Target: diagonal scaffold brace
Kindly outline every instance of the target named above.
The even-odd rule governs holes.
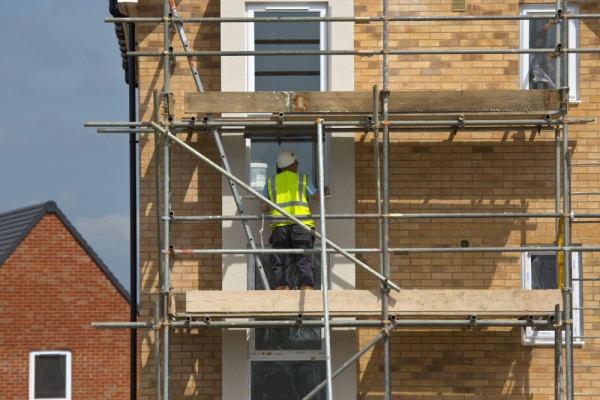
[[[232,173],[217,129],[212,126],[211,130],[221,158],[223,167],[228,173]],[[204,92],[203,86],[200,79],[196,64],[192,56],[188,56],[187,58],[198,92]],[[228,178],[230,188],[240,216],[245,216],[243,206],[240,200],[235,182]],[[190,48],[184,31],[183,24],[179,21],[173,21],[180,37],[185,52],[190,52]],[[269,286],[262,262],[258,254],[254,255],[256,265],[259,271],[265,290],[270,290]],[[253,250],[257,249],[248,221],[244,219],[242,222],[247,239],[249,244]],[[169,0],[172,16],[178,19],[179,17],[174,0]],[[207,118],[210,123],[214,121],[212,114],[207,114]]]

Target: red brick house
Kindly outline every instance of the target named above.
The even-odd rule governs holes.
[[[101,330],[90,327],[93,321],[129,321],[130,299],[128,293],[53,201],[0,214],[0,310],[2,317],[0,328],[0,374],[4,383],[0,397],[5,400],[46,398],[61,399],[121,399],[127,396],[129,388],[129,332],[125,330]]]

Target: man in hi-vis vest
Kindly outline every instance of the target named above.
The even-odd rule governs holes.
[[[311,215],[308,203],[309,199],[320,200],[320,193],[309,180],[306,175],[297,174],[298,162],[296,155],[290,150],[282,150],[277,157],[277,175],[269,178],[263,190],[263,195],[291,215],[301,217]],[[273,232],[270,241],[275,249],[313,249],[314,236],[306,229],[289,220],[287,221],[279,221],[270,225]],[[299,290],[314,290],[312,255],[311,253],[294,254],[299,276]],[[288,278],[289,261],[293,255],[287,254],[273,254],[273,266],[276,290],[290,290]],[[270,212],[267,203],[262,201],[260,207],[262,213]],[[314,229],[314,220],[300,219],[304,224]],[[271,209],[270,214],[275,216],[282,215],[279,211]],[[329,187],[324,187],[325,195],[329,195]]]

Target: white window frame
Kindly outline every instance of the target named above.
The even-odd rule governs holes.
[[[35,395],[35,364],[37,356],[45,356],[49,355],[58,356],[65,356],[66,361],[65,366],[65,372],[66,396],[64,397],[50,399],[46,398],[43,400],[71,400],[71,382],[72,384],[71,375],[71,351],[31,351],[29,359],[29,400],[35,400],[39,399]]]
[[[249,18],[260,17],[260,12],[319,12],[320,17],[327,17],[328,3],[299,3],[291,2],[289,3],[257,3],[247,4],[246,16]],[[247,91],[255,92],[255,56],[246,57],[247,63],[247,77],[246,81],[247,87]],[[325,91],[329,90],[329,84],[327,62],[327,56],[321,54],[320,59],[320,90]],[[248,51],[254,51],[254,22],[250,22],[246,24],[246,34],[247,40],[246,47]],[[324,21],[320,21],[320,44],[319,49],[323,51],[327,49],[328,38],[327,29],[327,25]]]
[[[568,53],[568,83],[570,88],[569,99],[570,103],[576,103],[580,102],[579,63],[579,56],[575,53]],[[552,17],[556,14],[556,6],[553,4],[525,4],[520,6],[520,15],[534,15],[547,14]],[[521,89],[529,90],[529,54],[520,54],[519,61],[519,80]],[[579,19],[568,19],[569,34],[568,43],[568,48],[579,48]],[[520,20],[520,49],[529,49],[529,32],[530,20]],[[568,14],[579,14],[579,5],[568,5]]]
[[[581,281],[579,280],[581,276],[581,252],[571,252],[572,284],[572,299],[573,305],[572,326],[574,339],[573,345],[583,345],[584,342],[582,338],[583,326],[581,306],[582,300]],[[526,327],[522,329],[522,344],[525,345],[535,346],[554,345],[555,335],[554,330],[535,330],[530,327]],[[556,252],[548,251],[536,251],[527,252],[521,253],[521,288],[524,290],[532,290],[531,263],[531,255],[556,255]],[[563,336],[563,344],[565,340]],[[563,308],[561,303],[561,309]]]

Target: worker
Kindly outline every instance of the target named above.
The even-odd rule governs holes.
[[[320,193],[305,175],[296,173],[299,163],[296,155],[292,150],[281,150],[277,158],[277,174],[269,178],[263,190],[263,196],[276,204],[287,213],[297,217],[310,216],[309,199],[320,201]],[[288,219],[271,224],[272,234],[269,240],[274,249],[313,249],[314,237],[311,232]],[[313,269],[312,254],[308,253],[295,254],[296,267],[299,275],[299,281],[298,285],[300,290],[314,290]],[[289,290],[288,270],[292,255],[288,254],[276,253],[273,257],[273,267],[276,290]],[[269,212],[269,205],[261,200],[260,211],[264,214]],[[314,221],[309,219],[301,219],[302,223],[313,229],[315,228]],[[270,209],[270,214],[275,216],[283,214],[274,209]],[[329,195],[329,189],[326,185],[324,189],[325,195]]]

